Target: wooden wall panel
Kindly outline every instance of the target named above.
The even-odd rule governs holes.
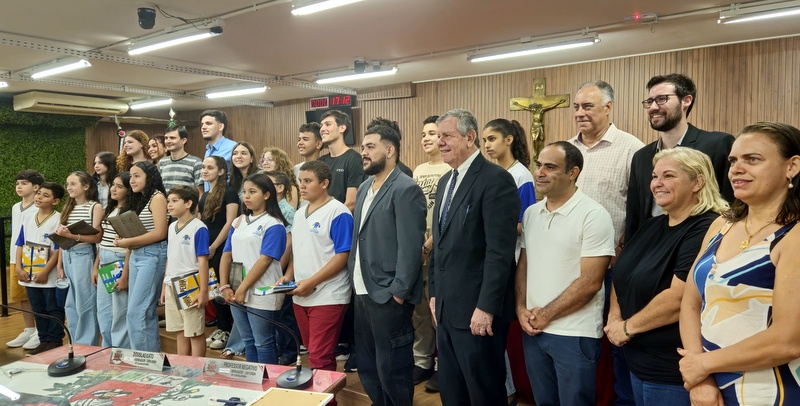
[[[511,97],[527,97],[532,95],[532,80],[543,76],[547,81],[546,94],[569,94],[573,96],[580,84],[590,80],[604,79],[614,87],[616,95],[611,120],[620,128],[637,136],[647,143],[655,140],[657,135],[649,126],[646,113],[639,102],[647,96],[646,83],[652,76],[674,72],[684,73],[693,78],[698,86],[698,96],[689,121],[703,129],[725,131],[735,134],[746,125],[761,120],[783,121],[796,126],[800,125],[800,71],[796,68],[800,62],[800,37],[789,38],[639,56],[487,76],[421,83],[413,86],[415,97],[359,101],[353,112],[357,146],[366,125],[373,117],[380,116],[398,121],[404,136],[401,148],[402,159],[411,169],[426,160],[419,143],[422,120],[431,114],[440,114],[452,108],[467,108],[475,114],[480,124],[499,117],[518,120],[526,130],[530,128],[531,114],[524,111],[509,111],[508,104]],[[240,107],[226,108],[232,139],[250,141],[259,152],[265,146],[274,145],[286,150],[295,162],[299,159],[295,146],[298,126],[303,122],[308,103],[306,99],[277,103],[274,108]],[[575,133],[572,108],[558,108],[545,113],[546,142],[571,138]],[[116,142],[115,128],[104,129],[106,125],[87,131],[87,156],[92,157],[98,150],[113,149],[102,142]],[[191,129],[193,146],[190,153],[201,155],[203,150],[199,129]],[[178,113],[180,119],[197,120],[198,111]]]

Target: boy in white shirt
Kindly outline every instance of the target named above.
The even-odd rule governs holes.
[[[294,311],[303,341],[309,352],[308,359],[312,369],[336,370],[335,350],[345,314],[351,295],[351,287],[347,265],[347,261],[352,241],[353,216],[345,205],[328,195],[327,189],[332,177],[331,171],[327,164],[320,161],[311,161],[303,164],[300,169],[300,194],[307,203],[295,213],[292,239],[293,265],[277,283],[287,283],[295,279],[297,288],[292,291]]]
[[[199,191],[195,188],[184,186],[176,186],[168,192],[167,207],[170,216],[178,220],[169,225],[168,233],[167,260],[164,284],[160,301],[165,304],[166,328],[167,332],[176,332],[178,354],[204,357],[206,349],[204,312],[208,299],[209,271],[208,267],[209,245],[209,234],[206,225],[194,215],[199,199]],[[186,276],[196,272],[198,277],[199,293],[192,306],[182,311],[178,304],[171,283],[172,278]]]
[[[64,195],[64,187],[52,182],[45,182],[38,188],[34,202],[37,210],[29,215],[23,216],[22,223],[19,227],[15,247],[15,270],[19,285],[24,286],[33,312],[48,315],[63,322],[65,318],[65,312],[63,304],[59,306],[56,297],[56,280],[59,272],[54,272],[60,252],[59,248],[47,236],[55,233],[56,228],[60,225],[60,213],[54,210],[54,206],[58,204]],[[27,355],[34,355],[61,346],[65,334],[63,325],[45,317],[35,316],[39,346],[28,351]],[[43,258],[47,261],[36,261]],[[23,257],[23,250],[27,251]]]
[[[43,176],[37,171],[28,169],[18,173],[16,177],[15,191],[22,200],[12,206],[11,234],[10,247],[10,263],[11,269],[15,269],[16,257],[16,242],[23,219],[35,212],[34,201],[36,193],[44,180]],[[24,329],[15,339],[6,343],[8,347],[13,348],[22,347],[27,350],[36,348],[40,343],[36,329],[34,315],[27,313],[23,313]],[[19,306],[25,310],[32,310],[24,288],[13,281],[17,278],[16,272],[10,272],[11,278],[10,289],[11,301],[19,302]]]

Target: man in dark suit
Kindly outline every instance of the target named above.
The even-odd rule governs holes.
[[[454,169],[441,178],[438,185],[433,217],[433,251],[430,256],[429,277],[430,304],[438,329],[440,395],[443,405],[497,405],[506,403],[504,352],[509,322],[514,317],[513,276],[515,261],[516,228],[519,218],[520,204],[514,179],[506,170],[489,162],[480,154],[477,121],[467,110],[451,110],[437,119],[439,139],[438,146],[444,161]]]
[[[650,95],[642,103],[647,112],[651,127],[659,132],[659,139],[636,152],[632,159],[626,207],[626,226],[624,237],[631,238],[644,221],[653,216],[663,214],[659,206],[653,204],[653,198],[649,188],[653,169],[653,158],[659,150],[680,146],[692,148],[701,151],[710,157],[722,196],[730,202],[734,200],[732,186],[728,179],[729,162],[728,157],[734,138],[731,134],[720,132],[710,132],[699,129],[686,121],[696,99],[696,87],[693,81],[685,75],[673,73],[673,74],[655,76],[646,84]]]
[[[412,320],[414,305],[422,300],[421,252],[426,228],[426,202],[422,191],[413,179],[402,173],[397,166],[400,137],[391,127],[381,125],[368,129],[362,143],[362,159],[364,171],[370,177],[358,187],[355,206],[353,242],[347,266],[352,273],[355,292],[355,335],[358,360],[358,374],[364,388],[374,405],[396,405],[408,406],[412,404],[414,389],[412,374],[414,364],[413,353],[414,330]]]

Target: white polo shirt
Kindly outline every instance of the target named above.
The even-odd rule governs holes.
[[[23,217],[19,230],[12,255],[16,257],[17,247],[25,246],[28,242],[50,246],[48,259],[54,255],[59,248],[53,241],[48,238],[49,234],[54,234],[56,229],[60,224],[60,212],[56,211],[39,223],[37,217],[38,213],[38,209],[34,207],[33,211]],[[43,284],[39,284],[34,282],[26,282],[18,281],[19,285],[28,287],[39,288],[55,288],[58,274],[57,269],[54,268],[49,272],[47,282]]]
[[[167,251],[168,257],[165,274],[164,283],[169,284],[172,278],[185,276],[198,271],[199,267],[198,256],[209,256],[209,233],[205,224],[199,219],[193,217],[182,227],[178,227],[178,220],[168,226],[168,247]]]
[[[546,208],[547,198],[529,208],[524,214],[522,229],[522,248],[526,249],[528,263],[526,307],[531,308],[545,306],[556,298],[574,281],[581,275],[581,257],[614,256],[614,228],[610,215],[601,205],[587,196],[579,188],[570,199],[552,213]],[[598,338],[602,336],[604,297],[604,289],[602,287],[583,308],[563,317],[552,321],[543,331],[556,335]]]
[[[294,218],[294,225],[292,235],[292,246],[295,276],[295,280],[300,281],[310,278],[326,265],[337,254],[350,251],[354,224],[352,215],[346,205],[332,198],[308,215],[308,204],[296,211]],[[350,302],[351,285],[346,263],[338,274],[316,286],[316,290],[306,297],[293,296],[293,303],[300,306],[318,306],[323,305],[346,304]]]

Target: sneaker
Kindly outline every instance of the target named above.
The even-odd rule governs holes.
[[[29,339],[22,347],[23,349],[30,350],[37,348],[40,344],[39,336],[38,335],[38,331],[35,330],[34,333]]]
[[[307,355],[309,352],[307,348],[303,345],[301,343],[300,348],[300,355]]]
[[[334,353],[337,355],[346,354],[350,354],[351,350],[348,344],[344,343],[339,343],[335,349]]]
[[[223,331],[219,329],[216,329],[210,336],[206,338],[206,347],[208,348],[214,340],[216,340]]]
[[[25,328],[16,338],[6,343],[7,346],[11,348],[17,348],[22,346],[28,342],[32,336],[38,336],[37,331],[36,333],[36,328]]]
[[[426,392],[433,393],[438,393],[439,391],[438,375],[438,371],[434,371],[431,377],[430,377],[425,385],[425,388]]]
[[[278,358],[278,365],[288,366],[291,365],[295,365],[296,363],[296,359],[292,359],[285,357],[281,357],[283,356],[279,357]]]
[[[357,372],[356,354],[355,353],[351,353],[348,359],[345,363],[344,368],[344,372]]]
[[[160,319],[162,320],[159,320],[158,324],[160,328],[166,328],[166,320],[164,319]]]
[[[219,336],[213,340],[209,346],[210,349],[219,350],[220,350],[224,349],[226,345],[229,338],[230,333],[221,330],[221,334],[217,335]]]
[[[205,322],[205,326],[208,327],[213,327],[218,325],[218,323],[216,319],[215,319]]]
[[[417,385],[422,382],[429,379],[433,374],[434,371],[433,368],[429,369],[425,369],[415,365],[413,368],[412,376],[413,378],[413,385]]]
[[[350,356],[350,354],[348,353],[346,354],[339,354],[335,356],[336,361],[345,361],[349,360]]]

